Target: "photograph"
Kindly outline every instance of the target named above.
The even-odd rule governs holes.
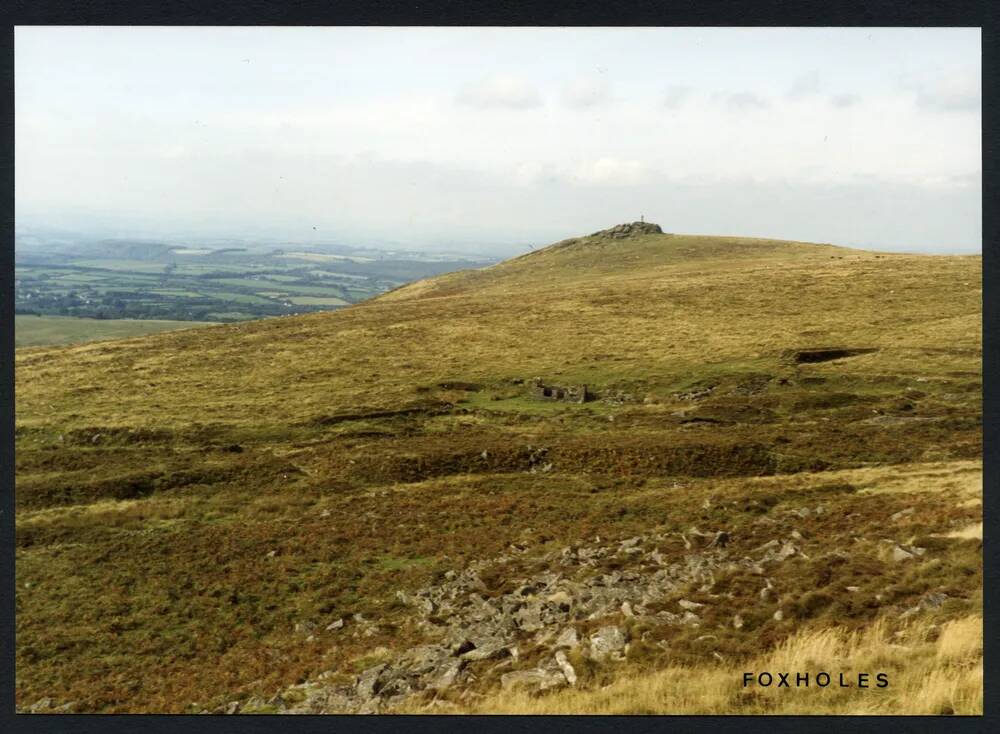
[[[15,25],[13,39],[13,432],[14,702],[17,714],[771,716],[983,716],[983,43],[981,27],[287,25],[72,25]]]

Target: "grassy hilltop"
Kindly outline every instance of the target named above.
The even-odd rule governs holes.
[[[461,271],[417,282],[339,311],[207,327],[73,347],[23,349],[17,353],[17,703],[23,709],[97,711],[508,711],[972,713],[981,710],[981,258],[880,254],[817,244],[657,233],[652,227],[627,226],[563,242],[481,270]],[[792,661],[811,670],[890,670],[894,684],[884,691],[743,689],[740,670]],[[594,399],[580,404],[538,398],[534,379],[551,386],[586,385]],[[556,642],[572,627],[580,643]],[[867,635],[869,655],[851,635]]]

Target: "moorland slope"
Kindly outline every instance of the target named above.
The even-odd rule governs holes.
[[[833,710],[967,712],[981,706],[975,638],[956,658],[934,651],[942,628],[973,630],[981,607],[981,258],[883,254],[816,244],[658,233],[656,226],[634,224],[568,240],[485,269],[453,273],[417,282],[336,312],[223,325],[74,347],[21,349],[17,354],[17,701],[22,710],[133,711],[275,711],[504,710],[513,689],[525,691],[521,710],[601,709],[602,686],[641,679],[656,699],[632,702],[630,711],[670,710],[662,677],[679,668],[717,676],[810,635],[876,634],[928,650],[923,666],[940,690],[840,691]],[[792,698],[742,690],[738,680],[710,701],[677,691],[677,710],[787,711]]]

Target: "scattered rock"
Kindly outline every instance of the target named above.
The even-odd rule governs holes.
[[[387,664],[382,663],[364,670],[358,677],[355,688],[358,695],[364,698],[371,698],[380,690],[380,677],[387,668]]]
[[[579,640],[576,629],[572,627],[567,627],[556,639],[554,647],[558,649],[561,648],[574,649],[579,646]]]
[[[949,597],[947,594],[939,592],[932,592],[924,596],[921,601],[922,608],[927,609],[939,609]]]
[[[689,610],[688,612],[685,612],[681,619],[682,623],[694,626],[698,626],[700,623],[700,617]]]
[[[479,640],[472,649],[462,653],[461,657],[466,660],[471,661],[485,660],[508,655],[507,645],[503,640],[494,638],[495,639]]]
[[[519,687],[525,687],[540,691],[546,690],[566,684],[566,679],[562,672],[553,672],[539,669],[508,672],[501,676],[501,686],[505,691]]]
[[[595,661],[622,660],[628,648],[628,633],[612,621],[621,615],[634,618],[646,625],[687,625],[696,628],[704,623],[696,612],[707,605],[686,598],[678,602],[680,614],[663,610],[648,614],[646,610],[676,597],[681,588],[710,593],[720,569],[727,573],[755,573],[764,577],[764,563],[788,554],[791,546],[775,539],[759,548],[754,557],[729,557],[727,531],[700,532],[696,527],[687,531],[698,548],[687,553],[664,553],[657,547],[661,542],[670,540],[668,533],[640,535],[622,540],[587,539],[583,544],[548,551],[542,547],[534,551],[536,534],[527,534],[495,558],[471,562],[461,570],[449,570],[430,585],[396,596],[415,612],[410,618],[427,636],[425,643],[378,658],[387,662],[368,668],[349,685],[337,684],[338,677],[322,677],[289,689],[269,704],[282,713],[375,713],[391,709],[419,690],[440,691],[480,680],[500,679],[506,688],[524,686],[534,692],[575,683],[578,678],[566,652],[580,647],[581,639],[573,621],[589,619],[598,621],[585,649]],[[546,563],[546,569],[523,578],[498,580],[496,571],[516,567],[531,542],[533,551]],[[353,628],[355,637],[376,634],[378,627],[358,613],[326,624],[326,630]],[[542,653],[537,669],[518,670],[518,641]],[[769,578],[760,598],[778,600]],[[732,617],[733,628],[747,628],[740,613]],[[479,575],[490,568],[489,589]],[[612,567],[604,568],[604,560],[616,559]],[[299,630],[310,631],[304,622]]]
[[[438,670],[432,678],[430,685],[432,689],[440,691],[447,689],[454,684],[464,664],[463,660],[450,662],[445,664],[442,669]]]
[[[626,643],[626,639],[622,630],[616,626],[605,626],[590,636],[590,648],[591,656],[597,660],[601,660],[613,655],[616,656],[620,654],[624,651]]]
[[[657,224],[641,221],[636,222],[620,224],[610,228],[593,233],[590,237],[597,237],[614,239],[618,239],[649,234],[663,234],[661,227]]]
[[[36,713],[51,709],[52,705],[52,699],[48,697],[45,697],[32,704],[27,709],[29,713]]]
[[[546,600],[549,603],[554,605],[568,612],[573,603],[573,597],[565,591],[560,591],[548,596]]]
[[[574,686],[577,680],[577,676],[574,669],[563,650],[558,650],[555,654],[555,660],[562,672],[566,680],[570,686]]]
[[[949,598],[947,594],[939,592],[933,592],[924,595],[915,606],[901,613],[898,619],[904,619],[924,611],[932,611],[940,608],[944,603]]]
[[[542,619],[542,608],[540,603],[535,602],[527,604],[519,609],[514,613],[513,618],[519,628],[527,632],[537,631],[544,626]]]
[[[674,393],[673,397],[680,400],[690,401],[701,400],[711,395],[715,388],[715,386],[708,386],[703,388],[691,390],[692,391]]]

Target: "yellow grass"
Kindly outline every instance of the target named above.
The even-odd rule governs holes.
[[[497,693],[468,708],[468,713],[551,714],[724,714],[981,715],[983,709],[982,616],[974,615],[952,620],[938,630],[924,622],[909,626],[898,636],[881,620],[859,634],[839,629],[800,632],[767,654],[744,665],[719,664],[696,667],[673,667],[653,673],[624,675],[608,686],[595,690],[565,690],[538,698],[524,693]],[[810,687],[743,687],[743,672],[777,672],[810,673]],[[811,682],[820,670],[831,673],[832,683],[822,689]],[[857,688],[857,673],[870,672],[869,688]],[[875,673],[885,672],[890,683],[884,688],[876,688]],[[838,677],[841,672],[852,687],[841,688]],[[422,711],[442,711],[440,705]]]
[[[983,522],[978,523],[974,523],[959,530],[948,533],[944,537],[968,539],[983,539]]]
[[[889,467],[877,466],[821,472],[801,472],[791,481],[806,486],[817,481],[842,481],[855,485],[861,494],[909,494],[946,493],[960,502],[956,502],[957,507],[972,507],[981,504],[983,483],[982,464],[981,460],[923,462]],[[762,487],[771,486],[787,486],[790,481],[788,477],[756,477],[749,481]]]

